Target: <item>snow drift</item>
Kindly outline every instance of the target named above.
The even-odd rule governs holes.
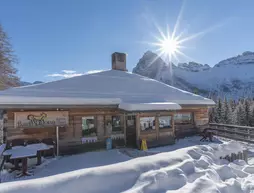
[[[16,193],[39,192],[56,193],[71,192],[80,193],[86,192],[93,193],[108,192],[112,193],[125,192],[144,192],[148,193],[157,192],[210,192],[245,192],[254,188],[252,184],[254,168],[241,161],[229,164],[224,160],[220,160],[219,157],[232,153],[236,153],[244,149],[238,142],[229,142],[225,144],[217,144],[197,146],[180,149],[172,152],[162,153],[146,157],[138,158],[117,164],[99,167],[84,169],[48,177],[30,180],[4,183],[0,185],[0,193]]]

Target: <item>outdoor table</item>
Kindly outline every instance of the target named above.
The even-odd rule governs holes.
[[[27,171],[28,167],[27,166],[27,162],[28,158],[33,157],[37,155],[37,151],[34,149],[28,149],[24,147],[25,148],[20,148],[14,149],[14,150],[11,155],[10,159],[14,160],[14,162],[20,159],[22,160],[22,169],[21,173],[16,177],[26,176],[30,176],[32,174]]]
[[[5,156],[10,156],[10,160],[14,160],[15,169],[18,169],[18,160],[22,159],[22,171],[19,177],[22,176],[32,175],[27,172],[27,159],[33,157],[37,156],[37,165],[40,165],[41,163],[41,152],[48,150],[49,150],[54,147],[51,145],[47,145],[43,143],[39,143],[35,144],[30,144],[26,146],[16,146],[12,147],[12,149],[7,150],[2,154]]]
[[[29,149],[33,149],[37,150],[37,165],[40,165],[41,163],[41,155],[43,151],[46,151],[51,149],[55,147],[53,145],[49,145],[42,143],[38,143],[36,144],[30,144],[25,147]]]
[[[11,149],[6,150],[3,152],[3,156],[10,158],[13,153],[17,151],[21,148],[21,149],[25,146],[15,146]],[[17,169],[19,169],[18,163],[18,159],[14,159],[14,170]]]

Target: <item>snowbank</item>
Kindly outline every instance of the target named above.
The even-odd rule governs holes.
[[[111,192],[109,193],[130,192],[144,192],[148,193],[157,192],[208,192],[243,192],[252,188],[252,178],[248,175],[254,172],[253,168],[247,167],[246,163],[239,162],[229,164],[225,161],[221,162],[219,158],[223,151],[223,156],[227,155],[230,151],[236,153],[243,148],[235,142],[229,142],[225,144],[219,144],[196,146],[180,149],[172,152],[162,153],[151,156],[133,159],[128,161],[111,165],[78,170],[53,176],[23,181],[4,183],[0,185],[0,193],[24,193],[31,192],[64,193],[71,192],[79,193],[83,192],[90,193]],[[242,181],[246,186],[241,185]]]

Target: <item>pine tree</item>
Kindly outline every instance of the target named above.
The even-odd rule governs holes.
[[[253,128],[254,124],[254,108],[252,108],[251,115],[250,126],[252,126]]]
[[[249,126],[250,125],[251,113],[250,104],[248,99],[245,99],[244,102],[244,106],[243,104],[244,108],[244,121],[243,125]]]
[[[19,79],[16,74],[17,72],[16,68],[14,68],[14,66],[17,62],[16,58],[13,51],[12,47],[9,41],[9,39],[7,35],[4,31],[0,23],[0,89],[4,89],[9,87],[18,86],[19,84]]]
[[[231,111],[234,112],[236,108],[236,104],[237,105],[235,100],[230,99],[232,100],[229,101],[229,103],[231,107]]]
[[[218,123],[222,123],[223,118],[222,117],[222,103],[220,98],[219,98],[216,105],[215,116],[215,122]]]
[[[238,116],[237,118],[238,114],[238,109],[236,108],[233,112],[232,110],[231,123],[231,124],[236,125],[238,125]]]
[[[228,120],[230,119],[229,116],[229,105],[226,98],[225,98],[223,103],[222,110],[222,122],[225,124],[229,124],[230,121]]]
[[[243,109],[242,104],[239,104],[237,110],[236,114],[237,116],[237,124],[240,125],[244,125],[245,123],[245,118],[244,107]]]

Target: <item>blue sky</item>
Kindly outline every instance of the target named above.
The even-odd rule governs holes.
[[[247,50],[254,51],[254,27],[253,22],[254,14],[253,10],[254,1],[215,0],[211,1],[197,0],[182,1],[178,0],[130,0],[126,1],[114,0],[95,0],[91,1],[81,0],[24,0],[20,1],[14,0],[0,0],[0,22],[9,36],[20,62],[17,66],[21,79],[25,81],[33,81],[37,80],[48,81],[55,78],[46,75],[53,74],[61,74],[63,70],[71,70],[78,74],[93,70],[109,69],[111,65],[111,53],[116,51],[128,53],[127,67],[130,72],[146,50],[156,51],[156,47],[143,42],[156,42],[155,36],[160,36],[156,24],[166,33],[166,26],[174,27],[180,11],[182,9],[180,21],[177,34],[183,32],[183,36],[187,37],[200,32],[205,32],[184,44],[186,48],[182,50],[189,58],[179,57],[180,62],[185,62],[191,60],[201,63],[206,63],[212,66],[221,60],[241,53]]]

